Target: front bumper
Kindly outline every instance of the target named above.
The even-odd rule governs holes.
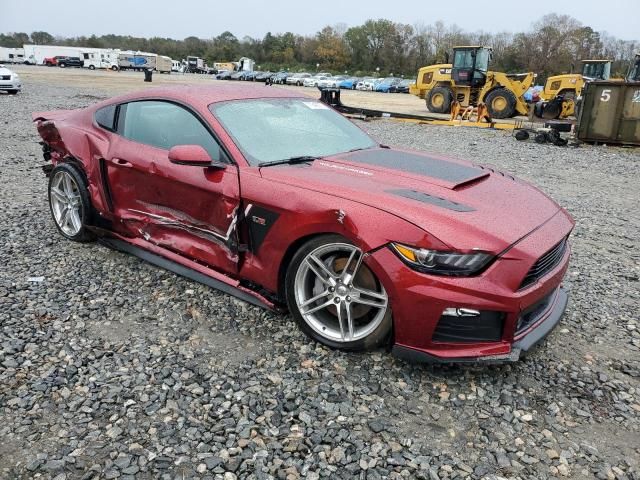
[[[478,357],[441,357],[433,355],[427,352],[396,344],[392,347],[392,352],[399,357],[415,363],[497,363],[516,362],[522,355],[535,347],[556,327],[564,313],[568,302],[568,294],[561,286],[556,292],[556,297],[549,311],[545,314],[543,319],[525,335],[513,343],[511,350],[508,354],[496,355],[489,355]]]
[[[570,247],[566,248],[555,265],[533,283],[523,286],[523,281],[538,259],[569,235],[574,223],[565,212],[559,212],[553,218],[513,245],[480,274],[472,277],[456,277],[429,275],[415,271],[406,265],[387,247],[376,250],[367,257],[367,264],[384,284],[390,299],[394,321],[394,352],[401,356],[423,361],[442,362],[514,361],[540,341],[555,327],[567,306],[567,293],[560,287],[570,260]],[[463,328],[472,333],[464,338],[456,335],[442,336],[443,328],[448,322],[443,320],[443,312],[450,308],[476,310],[482,313],[481,317],[459,318],[454,328]],[[490,335],[483,335],[483,323],[485,313],[501,319]]]
[[[21,90],[21,82],[19,81],[12,80],[7,81],[5,80],[0,80],[0,90],[4,91],[9,90]]]

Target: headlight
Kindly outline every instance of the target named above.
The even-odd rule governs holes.
[[[391,243],[392,248],[399,256],[403,261],[413,268],[423,272],[440,275],[461,276],[468,276],[477,273],[490,263],[493,258],[491,254],[484,252],[463,253],[432,250],[408,247],[408,246],[396,243]]]

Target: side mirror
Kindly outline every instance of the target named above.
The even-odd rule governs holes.
[[[213,162],[207,151],[201,145],[176,145],[169,150],[168,157],[171,162],[175,164],[183,165],[207,167],[220,168],[225,168],[226,164],[219,162]]]

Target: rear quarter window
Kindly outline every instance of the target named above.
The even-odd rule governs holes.
[[[97,110],[94,116],[96,123],[103,128],[111,131],[115,131],[116,105],[111,105]]]

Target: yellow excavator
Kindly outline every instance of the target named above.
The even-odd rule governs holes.
[[[531,72],[524,74],[509,74],[488,70],[492,51],[490,47],[482,46],[458,46],[453,48],[453,62],[422,67],[418,72],[416,83],[410,87],[410,92],[425,100],[428,110],[435,113],[449,113],[454,102],[463,107],[476,106],[485,104],[490,117],[496,119],[508,118],[518,114],[525,115],[529,112],[523,96],[535,79],[535,74]]]

